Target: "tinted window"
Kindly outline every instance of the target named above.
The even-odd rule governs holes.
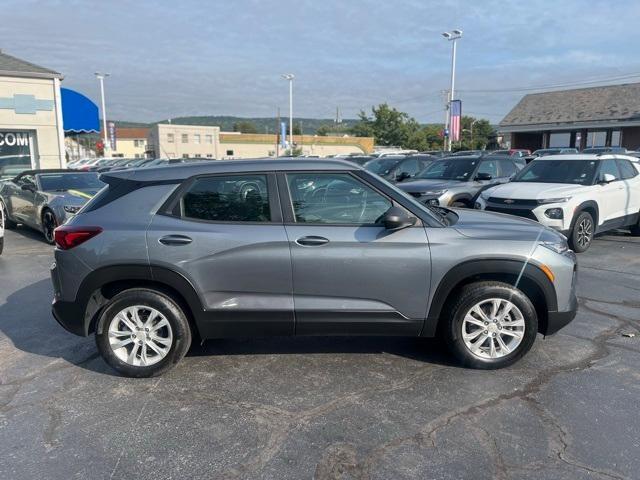
[[[449,159],[444,159],[434,162],[416,177],[426,179],[434,179],[453,180],[468,181],[472,175],[478,163],[478,158],[451,158]]]
[[[401,173],[405,172],[412,176],[418,173],[420,169],[419,163],[417,159],[412,158],[408,159],[401,163],[397,173]]]
[[[509,177],[513,175],[517,172],[517,169],[513,162],[509,160],[503,159],[505,160],[499,160],[501,169],[501,176],[504,177]]]
[[[43,174],[39,175],[40,184],[43,191],[86,190],[97,190],[102,188],[105,184],[98,179],[98,174],[94,173],[61,173],[57,174]]]
[[[239,175],[237,176],[216,176],[197,179],[189,188],[181,201],[182,216],[189,218],[212,221],[255,222],[267,222],[271,220],[268,196],[266,175]]]
[[[299,173],[297,174],[288,174],[287,178],[296,222],[303,223],[328,224],[376,224],[378,220],[393,204],[385,197],[349,174],[335,173]]]
[[[615,178],[617,180],[621,178],[620,173],[617,166],[616,161],[612,159],[608,159],[601,162],[600,172],[599,177],[600,180],[604,180],[604,175],[607,174],[613,175]]]
[[[364,168],[373,173],[383,176],[389,174],[392,169],[399,163],[400,159],[392,157],[384,157],[372,160],[368,162],[364,165]]]
[[[492,179],[498,177],[498,173],[497,162],[496,160],[486,160],[481,162],[477,173],[485,173],[491,175]]]
[[[591,185],[595,176],[598,162],[594,160],[548,160],[540,159],[532,162],[515,177],[514,181],[519,182],[563,183],[568,184]]]
[[[638,173],[638,172],[631,162],[627,160],[618,160],[618,166],[620,170],[622,178],[625,179],[634,178]]]

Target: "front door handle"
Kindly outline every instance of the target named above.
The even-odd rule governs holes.
[[[296,243],[302,246],[321,246],[330,242],[327,238],[319,236],[306,236],[300,238],[296,240]]]
[[[187,245],[193,242],[190,237],[183,235],[168,235],[160,238],[159,241],[160,243],[169,246],[176,246]]]

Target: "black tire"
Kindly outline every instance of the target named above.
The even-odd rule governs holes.
[[[538,323],[536,311],[528,297],[520,290],[506,283],[493,281],[484,281],[470,284],[465,286],[458,292],[457,297],[446,311],[443,319],[445,323],[443,331],[446,343],[454,356],[462,366],[478,369],[497,369],[509,366],[524,356],[531,348],[535,340],[538,329]],[[490,299],[500,299],[510,301],[521,313],[524,320],[524,332],[519,344],[509,354],[496,358],[484,358],[474,353],[466,346],[462,336],[464,319],[468,312],[478,303]],[[493,342],[492,338],[487,338],[488,341]]]
[[[44,236],[46,242],[51,245],[55,244],[54,230],[58,226],[58,222],[52,210],[45,208],[42,213],[42,217],[41,221],[42,227],[42,232]]]
[[[630,231],[631,235],[636,237],[639,236],[640,236],[640,218],[639,218],[637,223],[633,225],[630,226]]]
[[[16,228],[17,226],[16,222],[10,220],[8,216],[8,212],[5,205],[1,199],[0,201],[0,210],[1,208],[3,212],[4,222],[4,228],[7,229],[11,230]]]
[[[590,246],[593,240],[595,231],[595,225],[593,217],[589,212],[584,211],[580,212],[573,223],[573,227],[569,236],[569,243],[573,251],[577,253],[585,252]]]
[[[154,290],[141,288],[134,288],[122,292],[113,297],[103,311],[98,322],[95,336],[97,348],[107,364],[123,375],[129,377],[140,378],[158,376],[173,368],[186,354],[191,344],[192,336],[190,325],[184,312],[175,301],[163,293]],[[109,326],[116,315],[126,308],[134,306],[144,306],[153,308],[162,314],[169,322],[173,338],[167,354],[157,363],[147,366],[134,366],[120,359],[115,353],[110,344],[109,333]]]
[[[4,242],[4,237],[0,237],[0,254],[1,256],[3,252]]]

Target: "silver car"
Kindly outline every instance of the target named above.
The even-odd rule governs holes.
[[[465,209],[432,211],[384,180],[348,161],[296,159],[262,159],[192,163],[166,167],[110,172],[101,177],[108,185],[74,217],[55,231],[56,251],[51,274],[54,288],[53,315],[70,332],[83,336],[95,334],[97,347],[106,362],[125,375],[139,377],[157,375],[172,367],[185,355],[193,338],[204,339],[238,336],[293,335],[396,335],[430,337],[439,333],[462,365],[487,369],[508,366],[522,357],[531,347],[538,333],[552,334],[574,319],[577,306],[575,291],[576,259],[562,235],[531,221],[505,215]]]
[[[42,232],[46,241],[54,244],[54,229],[78,212],[82,206],[98,192],[105,185],[99,179],[97,173],[89,172],[82,172],[59,169],[49,170],[30,170],[24,171],[11,180],[0,183],[0,208],[4,214],[5,228],[13,228],[19,223]]]
[[[456,156],[446,157],[430,164],[427,168],[411,179],[400,183],[396,186],[414,197],[422,203],[434,206],[447,206],[473,208],[476,196],[482,191],[495,185],[508,182],[521,168],[513,158],[507,156],[489,155],[474,155],[472,156]]]

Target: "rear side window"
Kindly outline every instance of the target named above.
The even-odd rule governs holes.
[[[638,173],[638,172],[631,162],[627,160],[618,160],[618,166],[620,170],[623,179],[627,179],[634,178]]]
[[[252,175],[215,176],[199,178],[193,182],[181,199],[181,212],[183,217],[200,220],[224,222],[267,222],[271,221],[266,175]]]

